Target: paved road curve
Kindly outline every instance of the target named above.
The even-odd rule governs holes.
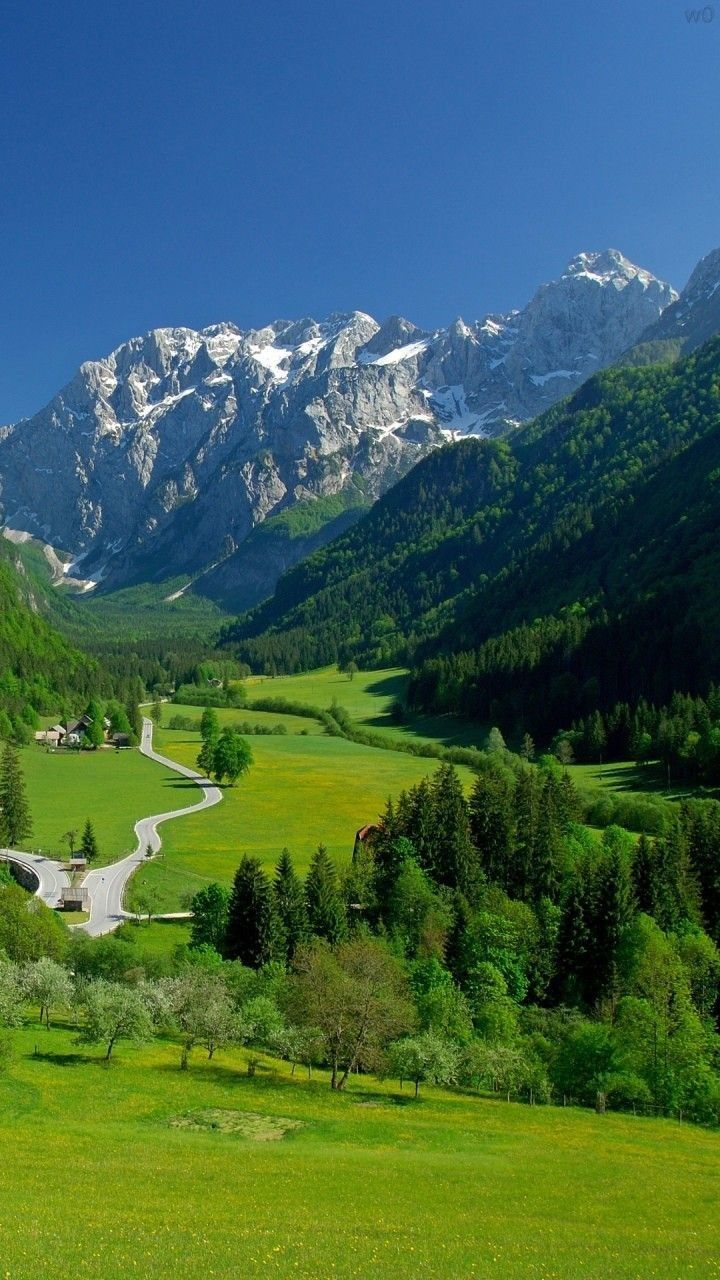
[[[60,863],[36,854],[12,850],[2,849],[0,855],[30,871],[38,882],[36,894],[47,906],[54,908],[58,905],[63,888],[70,886],[70,878]]]
[[[120,925],[126,917],[123,907],[123,897],[129,879],[135,870],[145,862],[148,845],[155,853],[161,848],[161,839],[157,829],[162,822],[207,808],[220,802],[222,798],[221,790],[196,771],[186,767],[154,751],[152,745],[153,721],[144,717],[140,749],[142,754],[175,772],[194,781],[203,791],[203,798],[195,805],[140,819],[135,826],[137,847],[134,853],[114,864],[88,872],[83,884],[90,892],[91,905],[89,921],[80,927],[93,936],[108,933]]]

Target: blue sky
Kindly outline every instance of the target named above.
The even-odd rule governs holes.
[[[84,360],[104,354],[125,339],[157,325],[205,325],[225,318],[247,327],[277,318],[359,308],[382,318],[397,311],[428,327],[524,304],[538,282],[555,276],[578,249],[612,246],[681,286],[698,257],[719,244],[720,5],[688,23],[683,0],[492,0],[390,0],[205,3],[37,3],[4,15],[0,55],[1,254],[0,423],[37,410]]]

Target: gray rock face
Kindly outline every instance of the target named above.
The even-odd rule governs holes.
[[[678,353],[689,353],[720,331],[720,249],[716,249],[700,260],[677,300],[669,306],[641,337],[640,342],[649,345],[671,342],[677,344]]]
[[[568,394],[591,373],[617,359],[677,296],[669,286],[612,251],[575,257],[559,280],[541,287],[524,310],[467,325],[461,320],[430,335],[399,316],[380,324],[362,312],[278,323],[244,332],[228,322],[202,330],[160,329],[124,344],[105,359],[84,363],[72,381],[37,415],[0,431],[0,500],[2,520],[10,527],[28,531],[72,555],[71,574],[109,585],[201,572],[237,551],[257,524],[291,504],[339,492],[354,482],[370,499],[377,497],[431,449],[460,434],[499,435]],[[275,577],[269,566],[268,593]]]

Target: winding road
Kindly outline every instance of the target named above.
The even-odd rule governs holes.
[[[7,849],[1,849],[0,856],[28,870],[37,882],[36,895],[49,907],[57,907],[63,889],[70,886],[70,878],[62,864],[35,853],[29,853]]]
[[[82,885],[90,892],[90,919],[79,927],[92,936],[98,936],[116,929],[127,917],[122,904],[127,883],[136,869],[147,861],[148,849],[155,854],[162,847],[158,827],[163,822],[208,808],[222,800],[222,791],[204,776],[156,752],[152,745],[153,723],[144,716],[140,749],[145,756],[197,784],[203,791],[203,797],[197,804],[140,819],[135,825],[137,847],[133,853],[113,864],[88,872]],[[57,906],[63,888],[69,886],[70,880],[61,864],[38,855],[7,850],[1,852],[12,861],[30,870],[38,881],[37,895],[50,907]]]

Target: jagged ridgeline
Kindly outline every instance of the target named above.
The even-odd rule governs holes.
[[[245,331],[228,322],[202,329],[166,328],[129,340],[103,359],[84,362],[74,378],[33,417],[0,428],[0,519],[18,534],[31,534],[56,550],[56,582],[88,604],[93,594],[106,596],[125,588],[153,584],[162,605],[198,595],[238,614],[270,596],[281,573],[353,524],[358,515],[449,436],[499,437],[551,406],[643,338],[677,296],[672,288],[614,250],[577,254],[558,279],[540,286],[525,308],[428,331],[397,315],[381,324],[362,311],[285,321]]]
[[[720,339],[716,338],[675,364],[607,370],[592,377],[575,395],[505,441],[467,440],[448,446],[423,461],[354,528],[283,577],[273,598],[226,630],[223,642],[256,668],[291,670],[349,658],[375,665],[409,661],[415,668],[410,694],[418,707],[473,713],[509,725],[524,721],[537,732],[549,733],[596,707],[611,706],[620,698],[667,700],[674,689],[702,692],[716,675],[720,633],[718,511],[720,488]]]
[[[75,705],[105,683],[96,663],[70,646],[40,614],[32,586],[21,568],[11,545],[0,540],[0,735],[22,737],[37,724],[38,715],[56,713],[66,705]]]

